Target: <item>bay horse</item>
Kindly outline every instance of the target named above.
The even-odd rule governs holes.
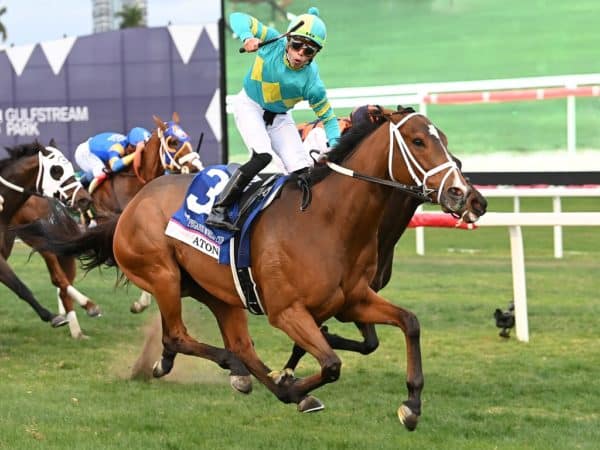
[[[120,213],[124,207],[146,182],[166,173],[191,173],[203,168],[198,153],[194,152],[189,142],[181,142],[177,135],[168,131],[175,125],[179,126],[180,119],[178,113],[174,112],[171,123],[165,122],[158,116],[152,116],[156,126],[148,141],[134,160],[133,164],[125,171],[113,174],[108,181],[100,185],[91,196],[100,221],[108,214]],[[44,258],[52,282],[57,288],[59,310],[68,320],[71,336],[76,339],[85,337],[78,322],[73,305],[74,301],[84,308],[89,316],[96,317],[101,316],[101,311],[97,304],[73,286],[76,270],[75,258],[69,256],[57,255],[48,251],[41,251],[40,255]],[[30,197],[24,205],[16,212],[11,221],[11,225],[23,225],[48,216],[51,212],[48,200],[38,197]],[[132,312],[138,312],[150,304],[150,294],[143,292],[138,300],[131,305]],[[2,245],[10,253],[15,237],[14,233],[5,233]],[[26,236],[22,239],[28,244]]]
[[[54,215],[62,213],[56,199],[66,203],[84,213],[90,208],[92,201],[88,193],[76,179],[73,166],[51,141],[49,146],[45,147],[36,141],[30,144],[24,144],[6,149],[10,156],[0,161],[0,194],[4,199],[4,206],[0,214],[0,281],[31,306],[42,320],[48,322],[54,327],[65,325],[68,319],[62,314],[54,314],[41,305],[24,283],[20,280],[7,263],[16,237],[7,228],[29,198],[35,198],[46,205],[48,211],[53,210]],[[46,259],[49,269],[51,264]],[[45,252],[45,259],[49,252]]]
[[[300,347],[307,350],[321,364],[320,372],[304,378],[270,370],[257,356],[248,330],[247,317],[236,289],[230,268],[164,234],[168,221],[182,202],[192,178],[188,176],[161,177],[146,185],[127,206],[121,215],[79,236],[67,236],[51,224],[44,224],[33,234],[60,237],[50,246],[65,253],[80,254],[88,251],[88,269],[114,259],[126,278],[155,296],[161,314],[163,333],[163,354],[152,370],[155,377],[165,376],[171,370],[177,352],[206,358],[231,371],[232,384],[240,390],[247,386],[248,370],[283,403],[295,403],[301,412],[318,411],[324,405],[309,392],[340,378],[341,362],[318,327],[332,316],[343,322],[393,325],[402,329],[406,339],[408,397],[398,409],[398,417],[408,430],[415,430],[421,411],[421,393],[424,381],[421,359],[419,322],[414,314],[385,300],[369,286],[377,267],[377,231],[393,188],[406,189],[420,199],[438,202],[446,211],[460,215],[464,213],[470,188],[445,146],[436,127],[425,116],[408,109],[385,114],[385,124],[369,127],[354,127],[329,154],[327,165],[313,170],[312,203],[308,209],[300,211],[302,195],[295,182],[286,183],[276,201],[258,216],[251,232],[251,265],[257,291],[270,324],[282,330]],[[188,334],[181,316],[181,298],[187,294],[205,303],[217,319],[226,349],[198,342]],[[198,205],[208,212],[211,205]]]
[[[402,236],[418,207],[423,204],[422,200],[401,190],[394,190],[391,195],[385,208],[378,231],[377,260],[377,270],[369,286],[377,293],[388,284],[391,278],[395,246]],[[361,323],[355,323],[363,338],[362,342],[348,339],[341,336],[329,333],[327,325],[322,326],[321,330],[330,345],[335,349],[351,351],[367,355],[378,349],[379,341],[374,325]],[[474,223],[487,211],[487,200],[474,186],[469,183],[470,189],[467,195],[466,207],[460,219],[466,223]],[[284,367],[284,371],[294,371],[301,358],[305,355],[306,351],[294,343],[290,357]],[[391,113],[391,111],[378,107],[369,110],[369,115],[375,123],[380,123],[385,120],[380,112]],[[438,130],[443,143],[447,148],[448,144],[446,135],[442,131]],[[458,167],[462,166],[461,162],[455,157]]]

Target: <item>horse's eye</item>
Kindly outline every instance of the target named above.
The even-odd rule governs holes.
[[[425,146],[425,145],[424,141],[420,138],[416,138],[412,141],[414,145],[421,147]]]
[[[50,175],[53,179],[57,180],[61,179],[64,173],[64,170],[62,166],[55,165],[50,168]]]

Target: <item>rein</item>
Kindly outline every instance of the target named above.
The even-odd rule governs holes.
[[[41,197],[46,197],[46,196],[36,191],[27,189],[12,183],[1,176],[0,177],[0,183],[12,190],[23,194],[36,196]]]
[[[388,186],[401,191],[412,197],[424,202],[433,202],[430,195],[438,190],[427,188],[426,182],[428,177],[444,170],[449,169],[443,178],[439,190],[443,189],[444,184],[451,173],[457,170],[457,164],[449,155],[439,136],[434,126],[430,124],[430,133],[437,137],[442,145],[448,157],[448,161],[428,171],[425,171],[411,153],[399,130],[400,127],[413,117],[419,115],[424,116],[417,112],[411,113],[402,118],[398,123],[394,123],[390,120],[390,116],[394,114],[399,114],[403,111],[398,111],[390,114],[380,116],[389,121],[389,127],[390,133],[388,157],[388,174],[391,180],[383,179],[356,172],[329,161],[325,161],[325,164],[332,170],[340,174],[365,181]],[[394,140],[398,145],[399,151],[404,161],[408,171],[416,186],[407,185],[397,182],[393,175],[392,166],[394,146]],[[422,181],[419,177],[416,172],[421,173]]]
[[[332,162],[326,161],[326,165],[332,170],[340,174],[357,179],[387,186],[397,189],[423,202],[431,202],[430,194],[435,190],[428,190],[424,192],[416,186],[412,186],[384,179],[382,179],[368,175],[362,174],[338,165]]]

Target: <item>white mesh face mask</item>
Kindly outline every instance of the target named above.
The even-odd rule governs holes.
[[[47,155],[44,151],[39,153],[39,165],[38,176],[36,185],[39,192],[46,196],[53,197],[58,197],[62,200],[69,200],[69,193],[79,187],[80,183],[76,180],[74,168],[69,160],[57,149],[53,147],[46,147]]]

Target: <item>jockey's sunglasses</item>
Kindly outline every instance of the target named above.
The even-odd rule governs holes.
[[[290,45],[294,50],[299,51],[300,49],[304,49],[304,54],[309,57],[312,56],[317,53],[319,49],[306,43],[305,41],[294,39],[290,39],[289,44],[290,42]]]

